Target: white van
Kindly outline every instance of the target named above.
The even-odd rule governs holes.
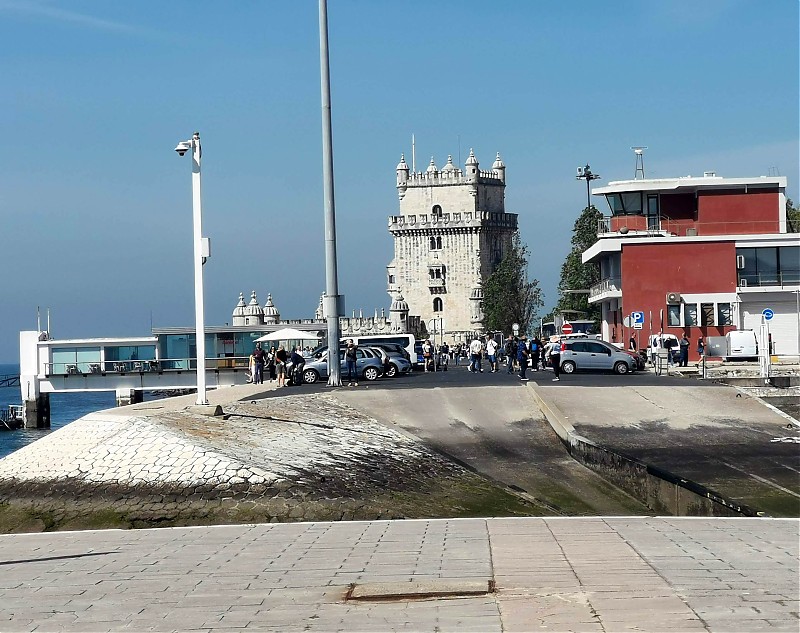
[[[655,358],[657,357],[659,348],[666,347],[665,343],[668,339],[672,341],[671,348],[673,359],[676,363],[680,353],[679,339],[676,335],[668,333],[650,335],[648,343],[648,357],[652,363],[655,363]]]
[[[751,330],[735,330],[726,333],[727,345],[727,358],[737,358],[735,359],[749,358],[753,359],[758,357],[758,345],[755,331]]]

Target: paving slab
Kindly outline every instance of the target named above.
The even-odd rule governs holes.
[[[0,536],[0,566],[10,582],[0,583],[0,631],[250,631],[685,631],[798,630],[798,549],[800,522],[796,520],[757,519],[623,518],[532,518],[281,524],[9,535]],[[383,596],[377,601],[346,600],[352,582],[377,588],[414,587],[489,588],[488,580],[494,581],[494,592],[477,595]],[[412,552],[416,563],[398,571],[398,551]]]

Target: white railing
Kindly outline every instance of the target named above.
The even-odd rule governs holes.
[[[589,292],[589,299],[591,300],[607,293],[621,293],[621,282],[620,278],[606,278],[590,287]]]

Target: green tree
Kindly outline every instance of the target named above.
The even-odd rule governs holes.
[[[598,222],[602,219],[602,213],[593,205],[584,209],[574,224],[571,242],[572,248],[566,257],[561,270],[561,275],[558,287],[560,295],[554,312],[565,310],[572,310],[586,313],[587,318],[600,322],[600,306],[588,305],[588,295],[584,292],[572,293],[567,291],[585,291],[600,281],[600,269],[597,263],[582,263],[582,254],[597,241]]]
[[[519,323],[521,333],[527,332],[534,324],[539,310],[543,305],[539,283],[536,279],[528,280],[528,249],[521,241],[519,234],[515,234],[510,251],[505,256],[496,270],[483,283],[483,326],[486,331],[501,331],[505,333],[511,333],[513,323]]]
[[[789,198],[787,198],[786,203],[787,227],[787,232],[792,233],[800,233],[800,209],[794,206],[793,201]]]

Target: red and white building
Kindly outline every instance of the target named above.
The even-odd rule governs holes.
[[[597,242],[583,253],[583,262],[598,262],[602,280],[590,289],[589,303],[601,305],[603,339],[623,343],[636,334],[640,346],[646,345],[648,335],[664,331],[681,337],[684,331],[691,341],[690,359],[697,359],[696,345],[698,337],[723,336],[732,329],[759,329],[763,310],[772,310],[769,327],[775,355],[797,355],[800,332],[800,234],[787,232],[785,177],[723,178],[709,172],[702,177],[617,181],[593,190],[593,196],[605,196],[611,215],[600,220]],[[625,317],[635,312],[644,312],[644,325],[639,331],[624,325]]]

